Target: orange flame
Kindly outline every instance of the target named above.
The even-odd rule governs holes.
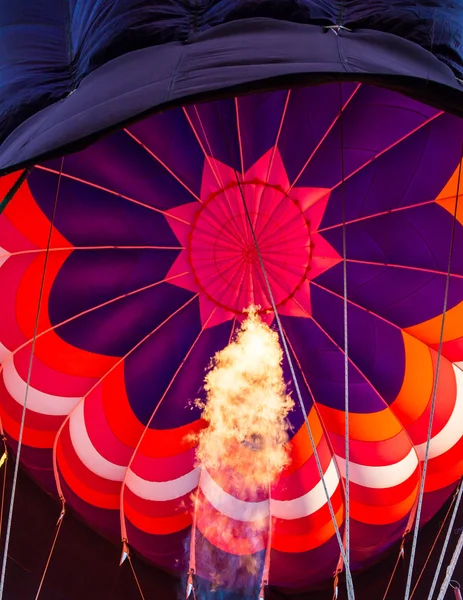
[[[202,416],[208,426],[198,434],[196,456],[197,462],[224,492],[246,502],[255,502],[269,499],[270,489],[290,460],[287,446],[289,425],[287,417],[294,404],[286,389],[282,366],[283,354],[279,342],[278,334],[262,321],[258,314],[258,307],[249,307],[248,315],[232,342],[215,355],[205,381],[206,400],[195,402],[202,410]],[[202,493],[198,492],[196,500],[197,524],[204,537],[212,541],[214,545],[241,558],[239,568],[253,575],[257,574],[258,566],[251,555],[266,546],[270,525],[269,516],[243,523],[221,515],[220,494],[214,500],[215,509],[211,509]],[[213,568],[210,577],[217,582],[217,575]]]

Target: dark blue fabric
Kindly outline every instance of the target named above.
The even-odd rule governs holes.
[[[459,77],[463,78],[463,0],[422,0],[418,2],[400,0],[0,0],[0,143],[28,118],[68,95],[81,85],[88,76],[103,66],[133,51],[177,43],[187,46],[194,43],[198,36],[234,23],[240,26],[224,30],[226,35],[237,35],[253,20],[263,18],[282,23],[317,25],[344,24],[354,31],[374,30],[393,34],[415,43],[430,51]],[[151,65],[153,76],[164,71],[164,66],[155,62]],[[255,61],[252,55],[241,55],[242,66]],[[257,54],[262,32],[255,31],[255,50]],[[220,43],[220,33],[214,37]],[[177,65],[172,65],[171,76]],[[201,72],[202,64],[195,67]],[[326,63],[326,57],[319,57]]]

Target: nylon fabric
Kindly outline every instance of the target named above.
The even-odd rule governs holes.
[[[84,0],[40,0],[36,2],[3,0],[0,6],[0,138],[1,141],[27,118],[68,95],[94,70],[123,55],[144,48],[176,42],[189,43],[194,35],[235,21],[262,18],[304,24],[327,25],[343,24],[354,30],[369,29],[401,36],[431,51],[459,77],[463,77],[462,38],[463,1],[441,1],[423,0],[419,3],[401,0],[372,0],[366,1],[322,0],[161,0],[154,3],[147,0],[97,0],[91,3]],[[246,64],[247,58],[243,57],[242,64]]]

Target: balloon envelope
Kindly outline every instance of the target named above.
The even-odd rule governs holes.
[[[262,259],[296,371],[294,382],[285,356],[285,378],[295,397],[298,384],[335,517],[344,537],[345,511],[345,405],[349,404],[351,567],[358,570],[381,558],[412,524],[425,452],[432,399],[436,399],[422,522],[428,521],[444,503],[462,475],[463,245],[460,181],[462,152],[460,19],[462,2],[432,7],[400,0],[369,3],[328,0],[161,2],[126,0],[88,5],[51,0],[47,5],[18,2],[1,14],[0,171],[9,175],[0,180],[0,280],[3,309],[0,314],[0,417],[11,445],[18,440],[23,404],[27,398],[22,464],[47,490],[60,495],[92,527],[119,542],[122,537],[142,557],[167,570],[184,573],[188,567],[194,496],[200,497],[205,510],[194,529],[198,574],[210,576],[209,556],[227,572],[230,583],[246,585],[237,566],[248,556],[263,562],[268,541],[252,539],[249,524],[263,519],[271,528],[270,583],[287,589],[313,587],[328,581],[339,563],[339,549],[318,467],[300,405],[291,412],[290,464],[267,496],[251,503],[196,467],[193,436],[205,426],[193,401],[203,395],[203,377],[213,355],[231,341],[249,304],[260,304],[263,319],[272,324],[274,314],[258,254]],[[249,227],[246,210],[255,230],[259,253]],[[206,525],[210,520],[222,525],[212,533]],[[27,182],[17,169],[28,166]],[[347,388],[344,348],[348,345]]]
[[[416,503],[427,434],[451,241],[453,246],[446,321],[424,504],[424,522],[442,506],[463,473],[461,450],[463,431],[462,361],[463,229],[458,208],[454,219],[463,133],[461,120],[388,90],[348,82],[276,91],[174,109],[132,125],[75,154],[37,165],[1,216],[3,310],[0,319],[2,357],[1,416],[7,435],[17,439],[42,277],[45,273],[28,399],[23,455],[28,470],[45,486],[54,490],[55,477],[67,503],[95,528],[117,540],[125,536],[136,551],[160,567],[180,572],[187,570],[193,491],[204,499],[208,514],[196,526],[197,571],[208,574],[200,556],[212,548],[223,564],[233,565],[236,556],[266,553],[249,535],[249,522],[269,511],[273,518],[270,582],[285,589],[312,586],[328,580],[338,564],[339,548],[300,406],[291,411],[290,465],[259,506],[229,494],[196,468],[191,434],[205,426],[191,401],[201,396],[205,372],[213,355],[228,343],[250,303],[261,305],[264,318],[272,322],[271,306],[245,214],[244,196],[283,326],[337,522],[343,532],[345,452],[344,407],[343,230],[346,234],[347,304],[349,362],[351,567],[358,570],[376,559],[402,536]],[[235,533],[230,539],[210,534],[204,522],[217,518]],[[19,177],[13,174],[1,180],[4,192]],[[289,386],[294,390],[286,358],[283,364]]]

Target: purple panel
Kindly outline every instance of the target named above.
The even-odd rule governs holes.
[[[385,402],[390,403],[395,400],[402,386],[405,367],[405,357],[403,339],[400,330],[392,326],[365,310],[349,305],[348,308],[349,358],[373,385]],[[344,348],[344,327],[343,316],[344,304],[343,299],[312,285],[311,297],[313,316],[315,320],[319,325],[336,343],[339,347]]]
[[[192,292],[165,283],[130,296],[81,316],[77,319],[61,326],[57,331],[58,335],[74,346],[99,354],[114,356],[124,356],[134,348],[136,344],[149,334],[193,296]],[[55,302],[59,302],[59,298],[55,296]]]
[[[60,186],[55,219],[55,225],[61,234],[75,246],[141,246],[145,245],[178,246],[178,241],[172,232],[163,215],[150,209],[128,201],[122,198],[69,179],[62,178]],[[34,169],[28,181],[36,202],[46,215],[51,218],[56,194],[58,177],[54,174]]]
[[[130,405],[135,415],[142,423],[147,424],[154,409],[158,404],[200,331],[200,320],[198,302],[194,300],[163,325],[156,333],[148,338],[142,345],[129,355],[125,361],[125,379],[126,389]],[[176,416],[168,411],[165,422],[161,423],[163,428],[175,427]]]
[[[283,356],[283,372],[287,387],[288,393],[290,393],[294,402],[294,409],[289,413],[288,418],[292,428],[289,432],[290,439],[298,431],[305,421],[289,365],[286,355]],[[299,390],[306,413],[309,414],[313,405],[313,401],[312,397],[300,368],[298,359],[290,347],[290,350],[293,366],[296,376]]]
[[[342,186],[346,197],[346,221],[372,215],[403,206],[408,206],[432,200],[440,193],[457,166],[461,155],[463,135],[463,120],[455,120],[451,115],[442,115],[401,141],[349,178],[349,167],[345,166],[345,186],[340,185],[342,178],[329,183],[338,186],[331,195],[321,226],[323,228],[342,223]],[[317,170],[328,168],[314,161],[313,178],[317,178]],[[333,163],[333,157],[320,155],[317,161]],[[417,126],[413,119],[409,127],[409,133]],[[339,175],[339,170],[333,165],[333,177]],[[400,140],[402,132],[397,132],[396,141]],[[349,123],[349,118],[346,113],[344,122]],[[307,183],[310,178],[307,170]]]
[[[165,164],[169,166],[173,171],[195,194],[199,195],[200,191],[204,159],[204,155],[199,146],[194,133],[181,108],[170,110],[164,113],[150,117],[130,126],[129,131]]]
[[[191,202],[195,197],[172,176],[165,166],[161,165],[161,160],[175,172],[179,172],[180,180],[184,174],[181,167],[182,151],[175,147],[170,153],[163,147],[162,158],[155,154],[155,149],[147,149],[123,130],[102,139],[85,150],[66,157],[63,166],[63,173],[109,190],[150,206],[163,210],[167,210],[175,206]],[[148,119],[144,122],[142,138],[153,144],[152,138],[160,134],[155,128],[167,129],[163,144],[168,140],[172,144],[175,131],[179,127],[175,119],[171,118],[161,120]],[[185,158],[188,165],[197,164],[197,173],[201,174],[203,157],[199,148],[192,143],[189,156]],[[46,162],[45,167],[59,171],[61,160]],[[178,120],[184,120],[183,113],[175,113]],[[199,187],[196,181],[192,191]],[[189,136],[185,136],[184,146]],[[188,180],[185,175],[185,186]]]
[[[314,321],[308,319],[289,317],[281,317],[287,334],[304,372],[316,402],[329,407],[343,410],[345,399],[344,366],[344,354],[336,345],[331,342]],[[350,411],[358,413],[369,413],[383,410],[385,405],[380,396],[364,378],[353,366],[349,364],[349,387]]]
[[[287,91],[276,91],[239,97],[239,111],[241,138],[243,155],[244,169],[246,171],[275,144],[282,119],[288,93]]]
[[[157,412],[152,424],[153,428],[159,429],[183,426],[199,418],[201,411],[193,405],[193,400],[204,396],[203,385],[206,372],[211,362],[211,358],[228,344],[233,323],[229,321],[220,325],[204,330],[192,350],[177,376],[174,380]]]
[[[163,280],[179,251],[135,249],[128,249],[88,250],[74,251],[65,262],[56,276],[51,292],[48,306],[51,324],[54,325],[73,316],[98,305]]]
[[[447,274],[451,239],[453,231],[453,215],[436,203],[424,205],[346,225],[347,247],[347,258],[367,263],[372,262],[413,267]],[[323,232],[323,236],[342,256],[343,229],[341,226]],[[463,276],[463,256],[454,250],[452,261],[452,272]],[[457,222],[455,228],[454,238],[457,249],[463,247],[463,226]]]
[[[437,275],[420,271],[403,269],[380,265],[371,265],[348,263],[347,268],[348,277],[347,286],[349,300],[380,316],[400,328],[406,328],[417,324],[434,317],[442,313],[446,278],[445,274]],[[316,284],[343,296],[343,273],[341,263],[317,278]],[[461,301],[463,290],[463,279],[452,279],[449,288],[448,308],[452,307]]]
[[[326,84],[308,88],[296,88],[291,91],[291,95],[279,142],[279,149],[282,154],[284,164],[291,183],[297,178],[306,163],[326,135],[335,124],[339,116],[340,108],[340,91],[339,84]],[[351,97],[358,85],[352,83],[342,84],[343,96],[346,100]],[[317,179],[311,181],[310,185],[317,185]],[[339,143],[334,152],[339,153]]]
[[[196,105],[193,107],[187,107],[186,110],[194,128],[198,135],[206,153],[223,163],[228,165],[238,171],[241,171],[241,163],[239,139],[237,125],[237,115],[234,98]]]

